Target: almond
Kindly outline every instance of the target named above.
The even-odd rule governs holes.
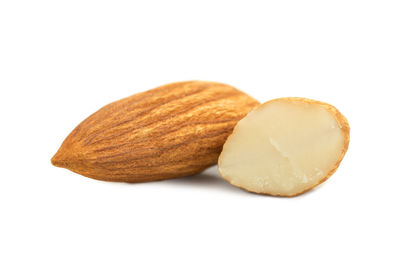
[[[224,145],[223,150],[219,158],[219,172],[227,181],[236,186],[251,192],[279,196],[296,196],[311,189],[325,181],[336,171],[348,148],[350,137],[350,129],[347,119],[334,107],[329,104],[309,99],[292,97],[272,100],[259,106],[238,122],[233,132]]]
[[[190,81],[169,84],[119,100],[103,107],[79,124],[67,137],[51,161],[55,166],[62,167],[91,178],[110,181],[141,182],[174,178],[196,174],[210,166],[216,164],[224,143],[238,121],[260,103],[241,91],[227,85],[213,82]]]

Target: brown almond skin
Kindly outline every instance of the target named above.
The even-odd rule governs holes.
[[[224,143],[238,121],[260,103],[246,94],[228,85],[212,82],[192,81],[169,84],[119,100],[103,107],[79,124],[68,136],[51,160],[52,164],[94,179],[123,182],[145,182],[193,175],[202,171],[209,166],[216,164]]]

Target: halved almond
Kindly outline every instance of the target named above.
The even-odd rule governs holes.
[[[241,120],[225,143],[219,159],[219,173],[232,184],[236,186],[252,192],[280,196],[295,196],[307,191],[328,179],[337,169],[347,150],[349,143],[349,136],[350,128],[346,118],[334,107],[326,103],[304,98],[280,98],[268,102],[258,107]]]

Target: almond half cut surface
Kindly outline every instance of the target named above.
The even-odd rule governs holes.
[[[349,144],[350,128],[346,118],[334,107],[326,103],[304,98],[280,98],[262,104],[251,112],[238,123],[224,145],[223,150],[219,158],[219,171],[222,177],[234,185],[251,192],[279,196],[295,196],[307,191],[328,179],[337,169],[345,154]]]
[[[224,143],[238,121],[259,104],[257,100],[231,86],[214,82],[191,81],[168,84],[122,99],[105,106],[80,123],[67,137],[51,161],[55,166],[62,167],[91,178],[110,181],[137,182],[152,181],[186,176],[198,173],[210,166],[216,164]]]

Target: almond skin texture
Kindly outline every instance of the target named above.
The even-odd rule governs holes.
[[[153,181],[186,176],[199,173],[209,166],[216,164],[224,143],[238,121],[259,104],[259,102],[240,91],[228,85],[212,82],[190,81],[169,84],[122,99],[105,106],[87,118],[74,129],[65,140],[51,161],[53,165],[65,168],[91,178],[108,181],[139,182]]]
[[[328,179],[338,168],[349,146],[350,134],[350,128],[347,120],[334,106],[318,101],[309,99],[292,97],[272,100],[259,106],[238,122],[232,134],[227,140],[219,159],[219,171],[222,177],[234,185],[251,192],[279,196],[296,196],[310,190]]]

